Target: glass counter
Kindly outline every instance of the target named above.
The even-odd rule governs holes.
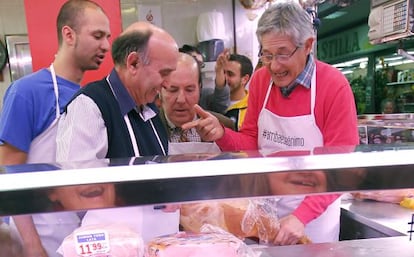
[[[365,145],[345,147],[326,147],[316,148],[312,151],[263,153],[246,151],[215,154],[201,154],[142,157],[81,162],[3,166],[0,173],[0,216],[9,216],[28,214],[71,212],[79,213],[87,210],[120,207],[148,206],[155,209],[179,204],[218,200],[239,199],[260,199],[264,197],[276,196],[281,197],[291,195],[319,195],[327,193],[342,193],[414,188],[414,144],[409,144],[389,145]],[[104,190],[110,190],[114,195],[109,202],[82,204],[78,202],[71,205],[55,204],[56,191],[79,186],[96,187],[88,192],[92,195]],[[285,174],[307,177],[299,188],[283,191],[273,189],[269,181]],[[261,250],[263,255],[278,256],[275,247],[267,246],[268,250]],[[408,233],[401,237],[399,242],[408,241]],[[314,247],[319,244],[312,244],[304,247]],[[405,225],[410,220],[404,220]],[[262,249],[256,245],[256,249]]]

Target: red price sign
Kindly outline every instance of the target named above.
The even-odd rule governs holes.
[[[110,249],[109,242],[109,237],[107,231],[101,230],[94,230],[92,231],[85,231],[74,235],[75,239],[76,251],[78,255],[85,256],[90,256],[96,254],[108,253]]]

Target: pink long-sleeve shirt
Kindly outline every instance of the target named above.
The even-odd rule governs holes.
[[[340,71],[325,63],[316,60],[316,87],[315,115],[316,123],[323,136],[323,146],[344,146],[357,145],[359,141],[357,126],[357,116],[354,98],[351,88],[347,80]],[[244,150],[258,150],[258,118],[263,105],[267,90],[271,79],[271,75],[266,67],[264,67],[255,72],[249,86],[249,94],[248,107],[244,122],[239,133],[226,129],[223,137],[215,142],[223,151]],[[272,85],[270,95],[266,107],[270,111],[280,116],[289,117],[308,114],[310,113],[310,98],[311,90],[302,86],[297,86],[288,97],[284,97],[277,86]],[[307,196],[293,213],[300,220],[305,224],[316,218],[325,211],[328,206],[340,196],[339,194],[332,194],[328,195]]]

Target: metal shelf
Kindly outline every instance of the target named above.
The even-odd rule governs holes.
[[[394,86],[405,85],[414,84],[414,81],[408,81],[406,82],[391,82],[386,84],[390,86]]]

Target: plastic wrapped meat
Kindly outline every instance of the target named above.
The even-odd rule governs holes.
[[[239,238],[257,238],[262,243],[271,244],[276,237],[280,226],[276,208],[276,204],[273,203],[271,198],[267,199],[257,199],[251,200],[243,199],[237,200],[215,201],[204,202],[181,205],[180,222],[185,231],[189,231],[198,233],[203,225],[207,224],[219,227]],[[311,243],[310,239],[305,236],[299,240],[298,244],[306,244]]]
[[[155,238],[148,243],[145,254],[145,257],[216,257],[220,256],[231,257],[257,257],[259,254],[255,252],[239,239],[218,227],[208,225],[204,225],[201,229],[203,231],[199,233],[185,232],[180,232],[175,234],[163,236]]]
[[[382,202],[394,203],[398,204],[406,198],[413,197],[414,195],[414,189],[398,189],[396,190],[383,190],[371,191],[355,192],[351,193],[355,199],[362,200],[366,199],[368,200],[372,200]]]
[[[144,253],[144,244],[141,235],[140,235],[129,228],[122,225],[114,224],[108,225],[98,225],[84,226],[74,230],[72,234],[66,237],[63,242],[58,251],[60,253],[65,257],[84,257],[88,256],[95,257],[105,257],[109,256],[114,257],[142,257]]]

